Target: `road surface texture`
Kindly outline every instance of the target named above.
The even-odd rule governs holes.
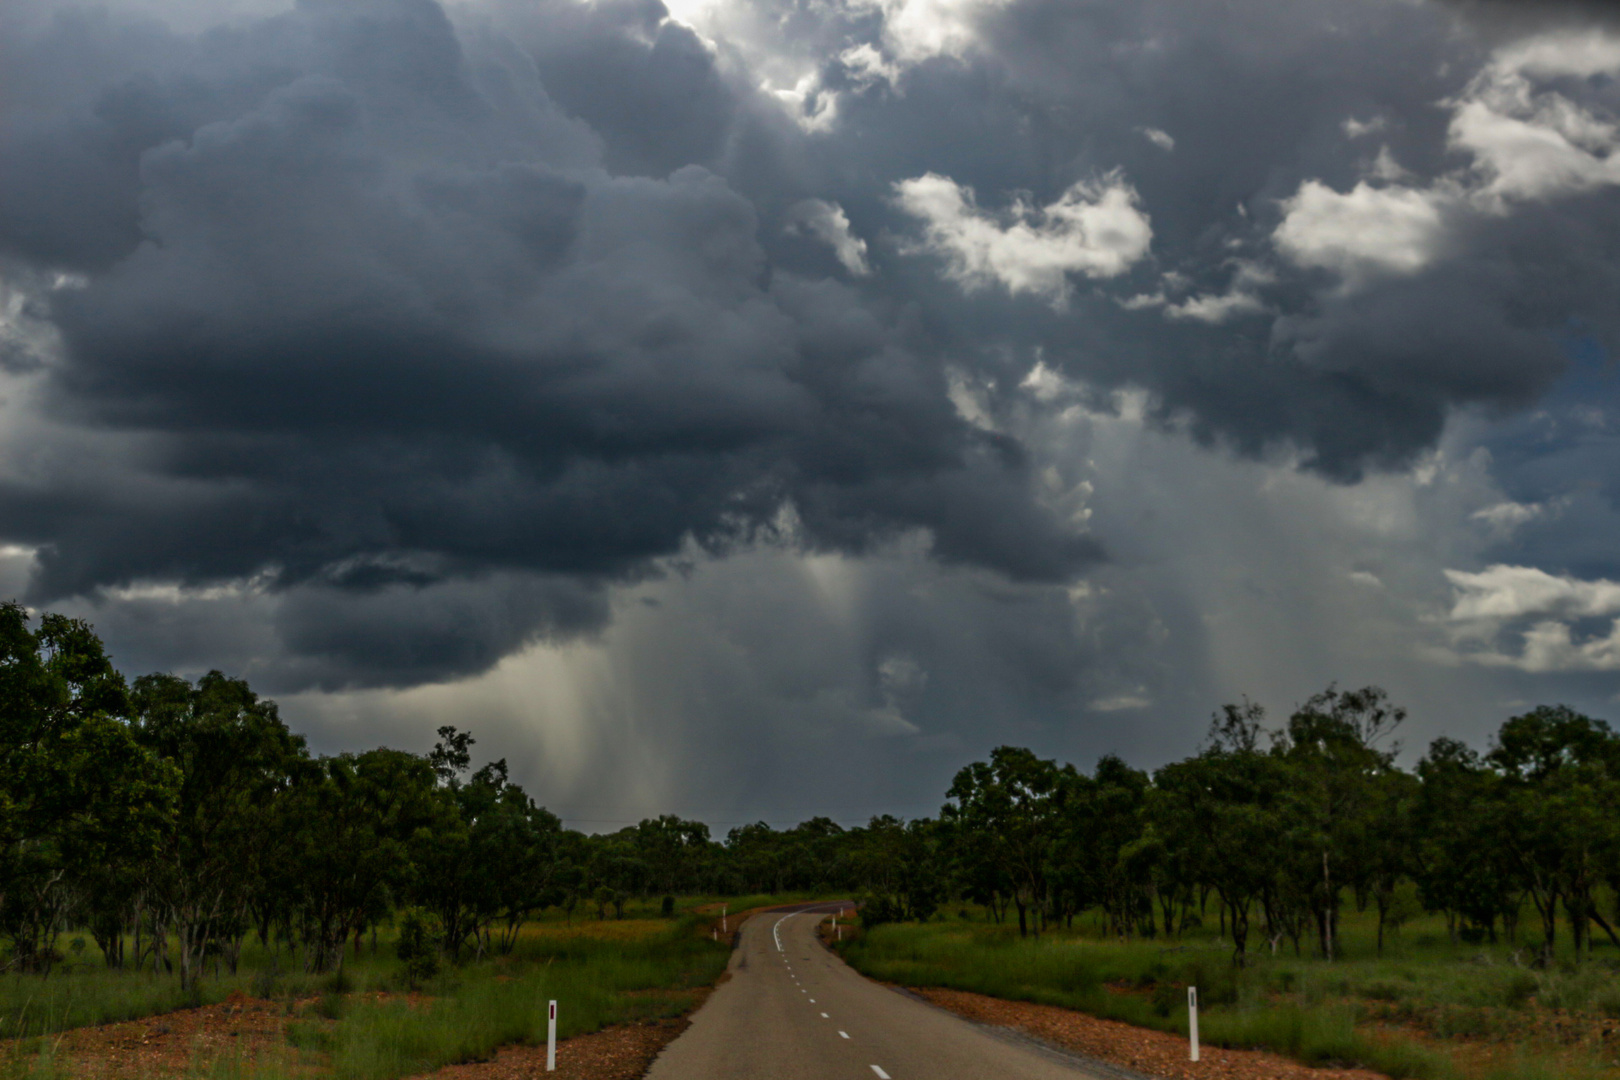
[[[821,919],[844,904],[820,904],[763,912],[746,921],[730,965],[731,976],[694,1016],[692,1026],[661,1053],[646,1080],[1111,1080],[1125,1074],[1105,1066],[1087,1064],[1044,1046],[974,1024],[859,975],[815,941],[814,930]]]

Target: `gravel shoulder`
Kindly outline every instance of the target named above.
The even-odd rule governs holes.
[[[1345,1080],[1388,1080],[1380,1074],[1360,1069],[1312,1068],[1270,1052],[1202,1047],[1200,1063],[1188,1062],[1188,1044],[1184,1038],[1099,1018],[1053,1006],[1004,1000],[962,991],[914,987],[907,991],[938,1007],[983,1025],[1011,1030],[1078,1055],[1157,1080]]]

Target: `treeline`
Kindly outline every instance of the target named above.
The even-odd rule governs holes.
[[[783,831],[755,823],[714,841],[703,823],[666,815],[602,836],[569,830],[510,779],[503,760],[472,769],[472,736],[447,726],[425,756],[386,748],[319,758],[245,682],[212,672],[195,683],[161,673],[126,682],[87,623],[47,613],[34,628],[18,604],[0,604],[0,923],[7,969],[49,973],[65,930],[88,931],[112,966],[174,971],[189,988],[210,964],[234,969],[250,937],[313,972],[342,966],[346,946],[406,912],[452,958],[509,950],[522,923],[547,907],[599,918],[622,916],[630,898],[833,891],[862,894],[867,922],[928,918],[946,901],[975,903],[1029,935],[1092,910],[1116,936],[1173,936],[1208,921],[1232,941],[1239,963],[1256,942],[1334,957],[1345,905],[1377,911],[1378,941],[1421,908],[1444,913],[1456,940],[1519,939],[1521,910],[1536,913],[1533,941],[1545,962],[1565,924],[1579,957],[1598,930],[1620,946],[1604,906],[1620,895],[1620,740],[1605,722],[1546,706],[1505,722],[1485,755],[1449,738],[1435,741],[1413,771],[1399,767],[1393,734],[1406,716],[1380,689],[1324,690],[1273,729],[1251,702],[1220,709],[1200,753],[1149,773],[1107,756],[1089,773],[1007,746],[958,772],[937,819],[876,818],[852,830],[820,817]]]
[[[1271,947],[1338,955],[1340,913],[1350,904],[1375,911],[1379,952],[1387,932],[1421,910],[1444,913],[1454,941],[1528,940],[1540,964],[1551,960],[1561,923],[1567,925],[1576,959],[1589,954],[1597,930],[1620,947],[1610,918],[1620,887],[1620,740],[1607,724],[1562,707],[1540,707],[1504,722],[1484,755],[1451,738],[1436,739],[1412,772],[1399,767],[1392,734],[1407,715],[1376,687],[1344,692],[1330,686],[1271,730],[1259,705],[1245,702],[1218,711],[1201,753],[1149,773],[1105,756],[1090,775],[1008,746],[959,772],[937,821],[910,823],[911,842],[892,872],[900,887],[873,898],[875,910],[894,918],[923,918],[951,894],[986,905],[996,917],[1015,918],[1026,935],[1094,908],[1109,932],[1122,936],[1172,935],[1215,918],[1241,964],[1257,935]],[[1525,910],[1535,913],[1536,927],[1518,926]]]
[[[0,604],[0,931],[7,947],[0,968],[46,974],[64,958],[58,946],[65,931],[90,933],[112,967],[174,972],[188,989],[210,968],[236,971],[244,942],[255,939],[312,973],[341,967],[347,943],[392,922],[408,929],[419,953],[423,934],[451,958],[508,951],[522,922],[548,907],[598,918],[623,917],[628,900],[698,893],[720,895],[845,887],[868,872],[864,836],[887,836],[894,823],[849,831],[821,818],[782,833],[761,825],[735,830],[724,845],[711,840],[707,825],[667,815],[602,836],[570,830],[510,779],[504,760],[472,769],[472,736],[447,726],[425,756],[391,749],[318,757],[245,682],[213,672],[194,683],[162,673],[125,681],[88,623],[48,613],[34,625],[19,604]]]

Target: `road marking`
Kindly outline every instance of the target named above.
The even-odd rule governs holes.
[[[891,1080],[888,1074],[881,1068],[878,1065],[874,1064],[870,1066],[873,1071],[880,1080]]]
[[[822,1012],[821,1015],[824,1018],[830,1018],[829,1014],[825,1012]]]
[[[851,1037],[843,1030],[839,1030],[838,1034],[843,1038],[847,1040]]]
[[[809,999],[809,1003],[815,1004],[815,999]]]

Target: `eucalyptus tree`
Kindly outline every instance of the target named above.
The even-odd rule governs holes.
[[[1620,741],[1606,722],[1589,718],[1564,706],[1544,706],[1505,721],[1486,760],[1501,776],[1504,811],[1499,841],[1511,852],[1543,924],[1542,962],[1550,961],[1555,943],[1558,905],[1562,902],[1568,916],[1577,958],[1590,947],[1589,923],[1595,921],[1614,934],[1594,902],[1594,890],[1620,863]]]
[[[1388,799],[1380,793],[1388,786],[1400,744],[1388,739],[1406,718],[1406,710],[1390,703],[1386,692],[1375,686],[1344,692],[1331,687],[1313,696],[1291,715],[1284,730],[1276,734],[1273,752],[1290,770],[1286,837],[1298,883],[1309,891],[1322,955],[1330,960],[1338,954],[1338,925],[1341,893],[1347,887],[1366,893],[1383,848],[1396,841],[1380,812]]]
[[[951,823],[954,835],[973,834],[982,845],[982,851],[1009,892],[1018,913],[1020,936],[1027,936],[1032,928],[1038,936],[1048,893],[1048,873],[1052,850],[1060,835],[1063,791],[1062,772],[1054,761],[1041,759],[1028,749],[1005,746],[994,749],[988,762],[975,762],[959,771],[947,793],[948,803],[941,809],[941,818]]]
[[[131,866],[151,854],[173,812],[175,773],[134,740],[125,718],[129,707],[128,689],[87,622],[46,613],[33,631],[27,614],[17,603],[0,603],[0,925],[12,941],[12,963],[20,968],[48,972],[56,956],[53,944],[76,897],[87,906],[100,885],[127,881]],[[101,910],[103,933],[108,919],[122,928],[122,912]]]
[[[932,819],[901,820],[889,814],[871,817],[868,825],[847,834],[852,846],[854,867],[863,889],[863,920],[870,924],[891,921],[925,921],[933,916],[945,894],[946,875],[944,859],[940,849],[941,832]]]
[[[1230,922],[1234,963],[1245,963],[1252,910],[1274,888],[1279,830],[1289,770],[1279,757],[1258,748],[1264,714],[1257,704],[1227,705],[1213,720],[1209,739],[1199,755],[1159,768],[1146,806],[1148,814],[1170,857],[1176,859],[1193,879],[1214,889]]]
[[[408,845],[419,830],[431,828],[436,820],[434,794],[437,778],[429,760],[402,751],[381,748],[362,753],[323,758],[299,770],[280,808],[281,832],[288,842],[285,866],[296,877],[292,884],[302,936],[310,950],[305,963],[314,972],[342,966],[345,940],[383,919],[394,901],[408,892],[414,875]]]
[[[190,988],[200,975],[203,958],[211,946],[233,948],[248,929],[254,888],[264,875],[266,854],[272,850],[277,824],[275,804],[288,791],[294,774],[307,759],[304,738],[289,731],[273,702],[261,698],[243,681],[212,671],[193,685],[175,675],[157,674],[137,678],[132,693],[137,739],[178,774],[175,813],[166,823],[157,854],[149,863],[147,892],[157,916],[175,931],[182,988]]]
[[[1454,738],[1436,738],[1416,768],[1417,786],[1413,806],[1409,870],[1426,910],[1444,912],[1452,941],[1462,932],[1495,937],[1498,918],[1511,938],[1525,889],[1524,876],[1511,849],[1501,841],[1511,824],[1506,818],[1504,779],[1474,750]]]

